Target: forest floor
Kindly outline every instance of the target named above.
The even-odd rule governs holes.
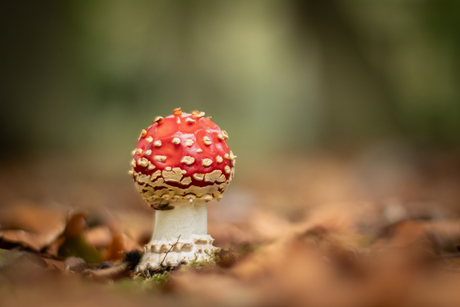
[[[45,160],[33,167],[14,161],[4,166],[0,178],[0,306],[140,306],[144,305],[183,306],[460,306],[460,161],[457,155],[448,153],[410,156],[367,154],[352,158],[321,156],[288,159],[284,164],[242,172],[242,179],[231,184],[222,201],[209,204],[208,231],[215,239],[214,245],[222,248],[210,262],[181,265],[173,270],[159,270],[148,276],[137,275],[132,266],[152,234],[153,212],[142,201],[129,178],[112,179],[106,174],[88,172],[64,167],[64,162]]]

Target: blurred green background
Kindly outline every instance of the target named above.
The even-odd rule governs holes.
[[[4,162],[14,159],[29,163],[39,157],[60,157],[74,163],[83,159],[115,174],[124,175],[129,168],[130,152],[134,147],[140,130],[150,125],[156,115],[170,115],[174,107],[182,107],[184,111],[202,110],[230,134],[229,145],[239,157],[239,168],[242,172],[263,157],[290,154],[300,155],[314,151],[346,152],[395,141],[432,148],[460,148],[460,2],[455,0],[387,1],[364,0],[214,1],[91,0],[75,1],[40,1],[3,1],[0,5],[1,60],[0,121],[1,154]]]

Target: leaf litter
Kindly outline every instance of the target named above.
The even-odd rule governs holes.
[[[84,305],[137,306],[160,304],[164,306],[382,306],[460,306],[460,222],[458,209],[453,206],[445,205],[435,199],[427,203],[423,192],[420,199],[406,197],[407,193],[384,199],[361,198],[357,191],[353,201],[349,191],[332,187],[346,180],[348,188],[352,186],[350,173],[341,173],[347,168],[336,161],[326,166],[327,161],[322,160],[315,166],[307,164],[297,176],[319,174],[314,183],[309,176],[301,181],[307,186],[321,187],[310,195],[303,190],[301,185],[278,181],[267,182],[261,181],[251,187],[251,200],[242,200],[243,196],[234,198],[246,205],[241,213],[229,212],[232,217],[226,219],[212,213],[218,208],[210,208],[209,233],[216,239],[215,245],[223,248],[213,255],[211,261],[182,264],[176,267],[163,266],[146,274],[134,271],[142,255],[142,247],[151,234],[153,213],[147,210],[116,207],[105,210],[95,210],[62,205],[58,207],[19,198],[0,208],[0,306],[80,306]],[[285,199],[278,208],[269,200],[266,206],[268,188],[276,198],[283,188],[292,189],[285,195],[292,206],[286,206]],[[450,187],[460,188],[460,179],[450,177]],[[423,191],[423,187],[410,186],[411,191]],[[215,206],[232,206],[230,202]],[[334,191],[334,198],[326,191]]]

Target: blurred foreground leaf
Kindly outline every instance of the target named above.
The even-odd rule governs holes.
[[[88,263],[99,263],[103,260],[97,250],[86,242],[82,236],[78,235],[77,236],[67,239],[60,247],[58,251],[58,255],[65,258],[70,257],[78,257],[84,259]]]

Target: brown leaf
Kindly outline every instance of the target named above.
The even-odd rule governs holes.
[[[60,247],[65,241],[66,240],[65,237],[61,236],[57,238],[45,247],[44,252],[45,252],[51,256],[56,257],[58,257],[58,252]]]
[[[91,277],[92,279],[96,281],[103,282],[111,280],[116,280],[125,277],[129,276],[130,272],[129,268],[130,268],[129,264],[127,263],[122,263],[120,265],[105,269],[95,270],[88,269],[83,271],[82,274],[85,276]]]
[[[98,249],[101,248],[106,248],[110,244],[112,240],[112,236],[109,227],[104,225],[105,226],[100,226],[88,229],[89,230],[85,231],[84,236],[85,240],[91,245]]]
[[[35,251],[39,251],[44,247],[48,245],[56,239],[63,230],[65,225],[63,217],[61,213],[30,203],[19,203],[14,206],[8,206],[0,209],[0,224],[3,230],[0,230],[0,240],[11,243],[18,244]]]
[[[110,245],[108,246],[106,255],[105,259],[109,261],[114,261],[123,259],[124,256],[123,251],[125,250],[124,247],[122,236],[118,235],[119,236],[116,235],[112,237],[112,241]]]
[[[90,244],[85,240],[84,233],[87,228],[87,225],[85,219],[87,213],[79,212],[72,215],[68,221],[63,233],[50,244],[47,246],[46,250],[50,255],[62,257],[66,258],[71,256],[84,258],[89,263],[97,263],[103,260],[98,251]]]
[[[82,272],[86,267],[86,263],[84,259],[76,257],[69,257],[65,259],[64,264],[65,269],[69,269],[71,271],[78,272]]]
[[[35,203],[22,201],[9,206],[0,207],[0,224],[2,229],[18,229],[33,233],[45,233],[56,232],[56,228],[60,232],[64,228],[65,222],[65,215],[60,211],[55,208],[50,208],[36,204]]]
[[[39,234],[31,233],[27,232],[23,230],[4,230],[0,232],[0,241],[10,242],[11,243],[15,243],[29,248],[36,251],[40,251],[43,246],[46,245],[42,238]]]
[[[42,258],[47,264],[49,269],[53,270],[64,271],[65,267],[64,262],[59,260],[52,259],[44,257]]]
[[[64,231],[64,236],[68,239],[78,236],[82,236],[87,226],[85,219],[86,215],[88,214],[81,212],[79,212],[75,214],[71,216],[71,217],[68,221]]]
[[[125,234],[123,234],[122,237],[124,245],[124,251],[127,252],[135,250],[141,251],[143,250],[142,246]]]

